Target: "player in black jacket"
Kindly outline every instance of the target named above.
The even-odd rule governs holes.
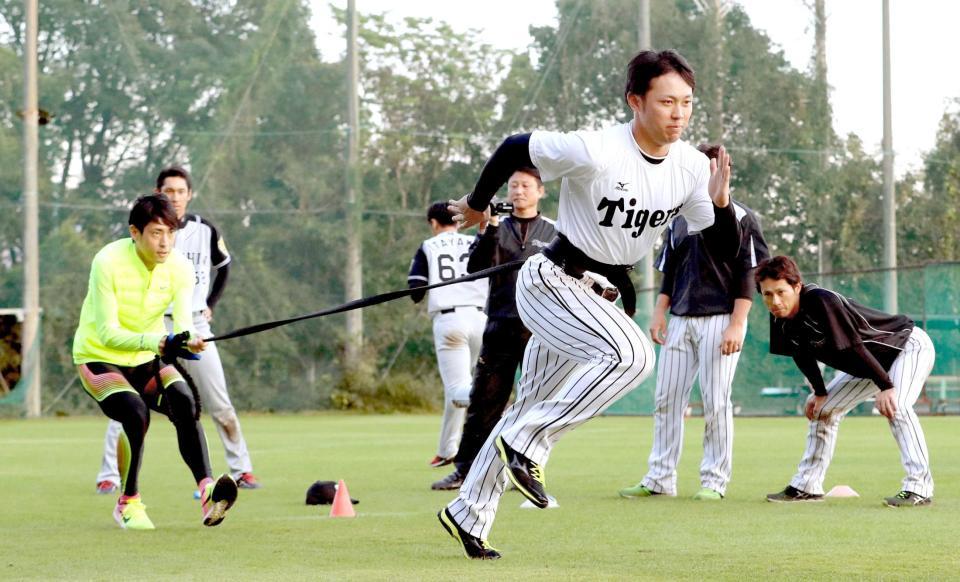
[[[770,351],[775,354],[791,356],[815,390],[806,401],[805,413],[810,422],[806,449],[795,476],[784,490],[766,497],[773,502],[820,501],[823,497],[823,481],[834,451],[839,424],[846,413],[865,400],[874,397],[877,410],[888,419],[891,430],[900,450],[901,460],[907,474],[897,495],[885,499],[883,504],[893,507],[929,505],[932,501],[933,483],[923,431],[913,407],[934,364],[935,350],[927,334],[906,316],[889,314],[863,306],[830,290],[811,284],[804,285],[796,264],[788,257],[778,256],[761,263],[754,277],[770,314]],[[817,362],[823,363],[838,371],[826,387]]]
[[[651,339],[661,346],[657,370],[653,444],[648,461],[649,471],[638,484],[619,490],[619,496],[626,498],[641,498],[659,495],[675,496],[677,492],[677,467],[681,454],[684,430],[684,416],[694,381],[699,377],[705,423],[700,478],[701,488],[693,498],[700,500],[722,500],[732,474],[733,428],[732,384],[746,333],[747,320],[755,291],[753,270],[769,253],[758,220],[753,211],[737,201],[732,201],[741,232],[740,250],[734,257],[718,253],[700,233],[690,233],[684,216],[677,217],[667,229],[657,267],[664,275],[650,327]],[[705,144],[697,148],[713,160],[717,157],[719,146]],[[668,327],[666,316],[668,307],[671,315]]]
[[[484,331],[481,350],[477,365],[463,432],[456,457],[454,472],[431,485],[434,490],[459,489],[477,453],[504,412],[512,390],[516,373],[530,335],[520,318],[515,304],[515,290],[518,271],[511,270],[490,276],[486,327]],[[471,273],[500,264],[527,258],[541,251],[556,235],[554,222],[539,213],[538,206],[545,193],[538,171],[534,168],[524,168],[513,173],[508,182],[508,197],[514,208],[511,214],[500,221],[494,216],[471,245],[467,269]]]

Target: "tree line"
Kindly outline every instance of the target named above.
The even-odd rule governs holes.
[[[344,300],[346,63],[321,61],[304,0],[106,0],[98,3],[46,0],[40,4],[40,105],[55,116],[41,131],[41,295],[45,398],[51,398],[74,376],[70,348],[93,253],[124,233],[128,202],[151,189],[154,176],[162,166],[179,162],[192,168],[196,196],[191,209],[216,222],[235,260],[231,279],[212,325],[219,331],[321,309]],[[636,3],[628,0],[559,0],[557,25],[530,28],[534,40],[528,51],[497,50],[475,31],[461,31],[435,20],[360,15],[361,162],[365,295],[403,287],[410,258],[427,232],[424,214],[427,204],[469,192],[486,157],[503,137],[522,130],[593,128],[629,119],[622,97],[624,68],[636,49]],[[795,69],[737,5],[718,18],[691,0],[653,2],[654,46],[680,50],[697,70],[697,105],[686,140],[723,142],[734,154],[734,196],[758,212],[773,252],[794,255],[808,272],[825,263],[832,270],[878,267],[882,248],[880,163],[856,135],[834,135],[822,80],[811,70]],[[223,344],[222,352],[236,406],[259,409],[423,409],[440,402],[429,323],[421,309],[401,300],[368,311],[362,371],[342,374],[343,316],[319,319]],[[898,183],[898,260],[903,264],[956,259],[960,168],[960,114],[956,107],[945,112],[934,149],[926,155],[924,168]],[[0,208],[0,305],[17,307],[22,300],[21,127],[15,112],[22,106],[23,12],[20,0],[0,1]],[[67,392],[55,407],[69,412],[92,409],[92,402],[78,389]],[[549,183],[545,214],[555,215],[557,185]],[[342,25],[346,15],[331,7]]]

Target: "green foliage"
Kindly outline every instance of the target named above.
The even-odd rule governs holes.
[[[70,345],[92,255],[108,241],[124,235],[127,203],[152,188],[156,170],[173,162],[192,169],[196,194],[191,209],[216,222],[233,255],[230,283],[213,321],[215,332],[319,310],[344,300],[346,199],[346,65],[319,61],[305,0],[157,0],[149,2],[49,0],[41,3],[40,106],[56,115],[41,131],[41,252],[45,395],[73,379]],[[423,214],[429,202],[458,197],[470,190],[488,153],[508,134],[540,128],[568,130],[598,127],[630,118],[622,97],[625,66],[636,50],[637,3],[629,0],[559,0],[557,26],[532,27],[533,46],[516,54],[490,47],[476,31],[461,32],[432,19],[360,15],[361,182],[364,295],[403,287],[410,258],[429,232]],[[855,135],[842,138],[832,134],[825,88],[812,72],[795,70],[736,4],[722,20],[690,0],[652,2],[654,47],[676,47],[697,70],[697,102],[687,141],[694,143],[719,136],[734,154],[734,196],[758,212],[773,252],[796,255],[804,271],[877,267],[880,250],[880,166]],[[366,368],[354,377],[342,374],[343,316],[320,318],[220,345],[236,406],[274,410],[333,407],[366,410],[433,408],[439,401],[430,323],[422,308],[402,300],[365,310]],[[900,260],[905,263],[960,258],[956,210],[960,205],[960,115],[948,110],[922,175],[908,175],[900,185]],[[18,0],[0,0],[0,160],[0,278],[0,302],[8,306],[22,303],[20,123],[23,3]],[[91,410],[90,400],[72,392],[61,401],[69,410]],[[557,186],[549,184],[544,214],[555,217]]]

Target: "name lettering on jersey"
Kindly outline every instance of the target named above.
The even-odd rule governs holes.
[[[457,237],[445,237],[433,239],[429,244],[443,248],[448,247],[460,247],[469,246],[470,240]]]
[[[617,225],[625,229],[636,229],[631,234],[633,238],[639,237],[647,225],[656,228],[667,223],[680,212],[682,204],[670,210],[656,210],[652,212],[648,209],[635,209],[637,201],[635,198],[626,199],[622,198],[612,200],[604,197],[598,205],[597,210],[602,213],[602,218],[598,224],[605,227],[613,227]],[[621,220],[620,214],[624,215]]]

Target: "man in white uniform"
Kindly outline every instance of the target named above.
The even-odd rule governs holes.
[[[437,453],[430,461],[431,466],[440,467],[451,463],[456,454],[462,432],[472,384],[473,372],[478,357],[487,318],[484,311],[488,293],[488,282],[484,279],[414,293],[411,297],[414,302],[420,302],[428,293],[428,312],[432,318],[435,347],[439,370],[444,388],[444,410]],[[459,233],[445,202],[435,202],[428,210],[427,217],[434,236],[421,244],[412,260],[408,278],[408,287],[414,288],[452,280],[466,275],[469,250],[473,237]]]
[[[524,323],[533,335],[526,349],[517,399],[495,428],[477,456],[456,499],[437,514],[443,526],[471,559],[497,559],[501,555],[486,542],[507,478],[535,505],[544,509],[548,503],[542,471],[554,443],[569,430],[599,414],[642,381],[655,369],[652,344],[632,319],[637,298],[627,271],[648,253],[673,216],[684,215],[691,231],[702,231],[721,252],[735,253],[739,245],[739,228],[729,201],[729,158],[723,148],[714,162],[679,139],[690,118],[695,83],[693,71],[676,51],[642,51],[628,65],[625,98],[633,114],[633,121],[600,131],[538,132],[508,137],[488,161],[472,194],[450,203],[464,226],[485,220],[490,199],[516,168],[531,165],[539,169],[544,181],[562,178],[556,240],[522,266],[517,284],[517,308]],[[587,270],[607,277],[621,292],[624,311],[593,293]]]
[[[175,247],[194,265],[195,283],[192,303],[193,325],[199,337],[212,337],[210,323],[215,305],[219,301],[227,280],[231,258],[223,239],[213,224],[200,216],[186,213],[187,207],[193,196],[192,185],[189,173],[181,167],[173,166],[161,170],[156,181],[156,192],[164,194],[170,199],[180,221],[180,227],[175,238]],[[251,489],[259,488],[260,484],[253,473],[252,463],[239,421],[229,396],[222,364],[216,344],[210,343],[200,361],[180,360],[180,364],[192,378],[200,395],[202,405],[212,417],[224,447],[226,460],[230,473],[240,488]],[[111,420],[106,432],[101,469],[97,477],[97,492],[104,494],[115,491],[120,479],[117,463],[117,439],[122,429],[121,424]],[[169,329],[173,325],[169,312],[164,320]],[[211,283],[212,272],[216,275]]]

